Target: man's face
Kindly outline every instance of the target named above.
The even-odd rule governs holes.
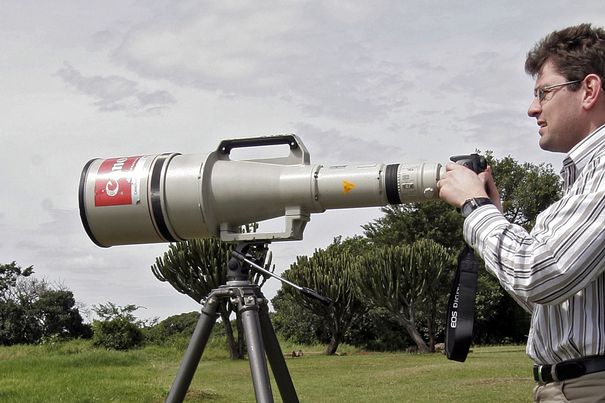
[[[541,102],[538,96],[534,98],[528,110],[528,116],[536,118],[540,137],[539,144],[542,149],[549,151],[568,153],[585,135],[581,119],[581,90],[571,91],[568,85],[564,85],[545,90],[545,97]],[[569,80],[559,73],[551,61],[547,61],[541,69],[535,84],[536,89],[565,83]]]

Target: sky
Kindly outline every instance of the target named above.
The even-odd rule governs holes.
[[[34,265],[35,277],[71,289],[85,312],[97,304],[139,305],[139,318],[163,317],[199,309],[199,304],[154,277],[149,266],[169,248],[167,244],[99,248],[88,239],[80,220],[77,196],[81,170],[90,159],[171,152],[205,154],[214,151],[222,139],[296,133],[310,152],[312,164],[447,162],[450,156],[491,149],[498,158],[510,155],[519,161],[551,164],[558,173],[563,156],[539,150],[536,120],[527,117],[527,109],[532,99],[533,81],[523,70],[525,55],[535,42],[551,31],[584,22],[605,25],[605,4],[602,0],[582,1],[545,0],[494,2],[470,0],[453,2],[384,0],[360,1],[270,1],[108,0],[100,2],[66,1],[0,0],[0,264],[14,262],[23,267]],[[328,246],[336,236],[362,234],[361,226],[381,216],[380,207],[334,210],[312,216],[301,241],[274,243],[271,248],[277,273],[283,271],[300,256]],[[280,284],[273,279],[263,288],[268,299],[274,296]]]

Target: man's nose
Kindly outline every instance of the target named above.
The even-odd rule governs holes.
[[[541,105],[537,97],[534,97],[529,107],[528,112],[527,112],[529,117],[538,117],[541,112]]]

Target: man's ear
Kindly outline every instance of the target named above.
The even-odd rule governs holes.
[[[605,93],[602,87],[603,83],[601,79],[598,75],[594,74],[590,74],[585,77],[583,85],[584,89],[584,93],[582,101],[582,106],[588,110],[593,108],[599,99],[604,97]]]

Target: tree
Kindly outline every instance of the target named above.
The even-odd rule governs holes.
[[[33,266],[24,269],[13,263],[0,265],[0,344],[9,345],[23,343],[38,343],[52,337],[58,337],[64,339],[79,337],[90,337],[90,327],[84,324],[81,316],[75,305],[76,303],[72,292],[62,287],[56,289],[50,286],[47,282],[30,277],[33,273]]]
[[[421,304],[426,306],[436,304],[435,297],[431,290],[438,289],[443,277],[447,275],[446,269],[452,265],[452,256],[449,250],[431,240],[419,240],[410,245],[394,246],[387,246],[364,255],[361,259],[363,269],[354,273],[359,278],[356,282],[356,289],[360,297],[365,297],[375,306],[385,308],[391,315],[392,319],[404,327],[421,352],[428,352],[430,348],[423,339],[419,330],[419,321],[418,314]],[[438,308],[427,308],[429,328],[433,329],[434,314]],[[363,279],[359,277],[363,272]]]
[[[374,245],[394,245],[411,244],[420,239],[430,239],[446,247],[459,249],[463,246],[462,230],[463,219],[455,209],[447,204],[439,201],[431,201],[422,203],[416,203],[388,206],[382,209],[384,216],[362,226],[365,235]]]
[[[532,228],[538,214],[560,198],[562,194],[562,184],[559,176],[554,173],[551,165],[526,163],[521,164],[510,156],[497,160],[490,151],[486,151],[486,160],[492,167],[494,178],[499,190],[505,216],[510,222],[524,226],[528,230]]]
[[[384,308],[376,306],[366,306],[355,319],[346,334],[344,341],[348,344],[367,350],[378,351],[400,351],[408,348],[411,344],[415,344],[411,340],[404,327],[392,319],[392,316],[388,310]]]
[[[343,337],[343,342],[366,350],[381,351],[391,351],[402,350],[410,345],[410,340],[404,328],[392,320],[390,313],[383,308],[364,305],[358,311]],[[320,343],[328,345],[331,340],[326,318],[309,309],[300,306],[299,300],[295,300],[292,292],[285,292],[283,287],[272,300],[275,311],[272,315],[272,319],[276,332],[286,339],[295,343],[310,345]]]
[[[78,309],[72,292],[68,290],[44,290],[32,305],[32,310],[39,323],[43,337],[55,336],[64,339],[69,339],[79,337],[90,337],[92,334],[90,325],[85,325]]]
[[[287,295],[300,306],[309,310],[322,319],[322,324],[330,339],[325,351],[327,355],[335,354],[339,345],[354,319],[358,315],[362,305],[355,294],[354,273],[359,268],[358,261],[359,248],[364,242],[358,238],[342,241],[339,237],[325,249],[317,249],[311,257],[303,256],[298,256],[296,262],[282,274],[285,278],[299,285],[313,289],[323,296],[330,298],[333,302],[328,307],[314,300],[307,299],[297,291],[288,287],[282,288],[283,293]]]
[[[329,344],[331,336],[327,331],[324,318],[310,309],[301,307],[299,300],[294,291],[282,287],[271,301],[275,311],[272,315],[272,322],[275,328],[275,331],[286,339],[296,343],[309,345],[319,343]]]
[[[187,295],[197,302],[202,302],[211,291],[226,283],[226,268],[231,256],[233,245],[213,238],[199,239],[170,244],[169,249],[162,257],[156,258],[156,263],[150,268],[158,280],[168,282],[178,291]],[[228,301],[222,301],[218,308],[218,312],[225,327],[228,349],[232,359],[244,358],[243,330],[238,329],[236,341],[229,317],[235,310]],[[257,284],[261,287],[266,279],[261,274],[250,271],[250,281]],[[266,265],[270,266],[271,257],[269,253]]]
[[[28,323],[25,319],[26,314],[24,308],[15,302],[10,300],[9,300],[0,304],[0,343],[4,345],[11,345],[23,343],[32,343],[26,335],[33,333],[28,330]]]
[[[6,302],[14,299],[14,290],[19,279],[29,277],[33,272],[33,265],[23,269],[19,266],[17,266],[15,260],[9,264],[4,264],[0,265],[0,302]]]
[[[500,344],[509,342],[518,343],[526,342],[530,323],[530,316],[503,290],[498,281],[485,270],[481,270],[479,274],[476,298],[475,297],[476,310],[473,340],[474,344]]]

